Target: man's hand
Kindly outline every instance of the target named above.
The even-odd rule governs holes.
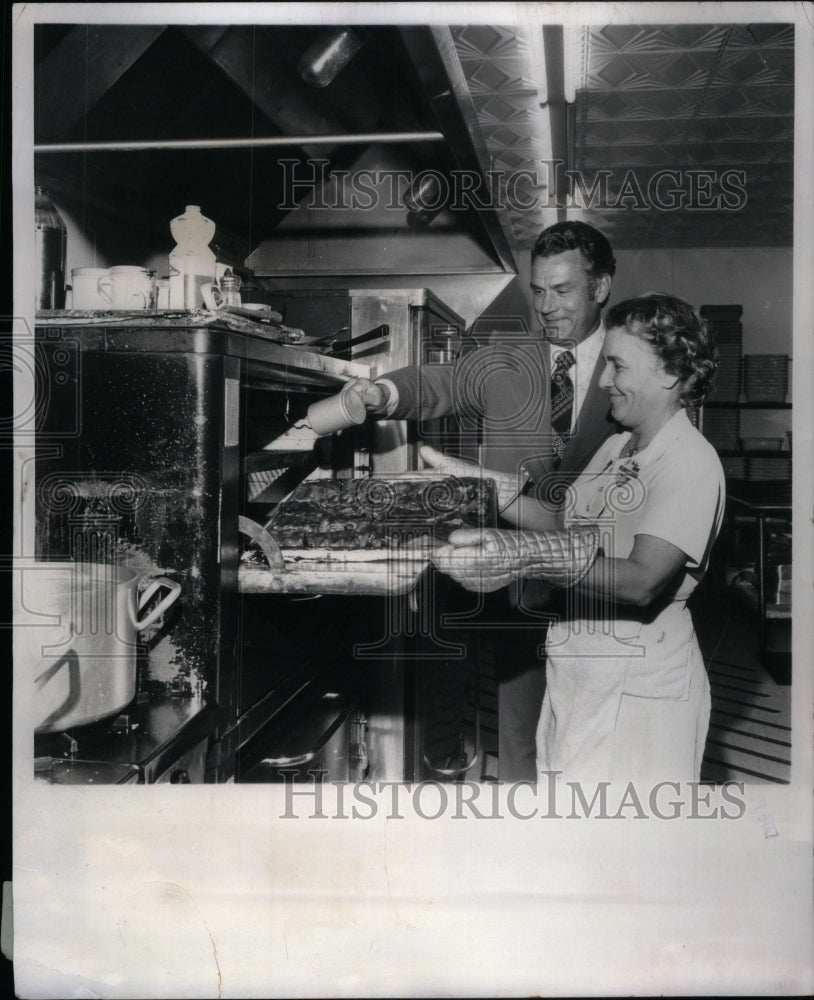
[[[458,529],[450,535],[449,543],[437,549],[431,558],[436,567],[467,589],[477,592],[487,592],[499,589],[519,577],[541,579],[560,587],[570,586],[578,582],[588,571],[596,559],[599,551],[599,531],[595,525],[559,531],[516,531],[496,529]]]
[[[426,464],[444,475],[490,479],[496,483],[498,508],[501,512],[517,498],[526,480],[513,474],[488,470],[472,462],[445,455],[426,444],[419,449],[419,454]]]
[[[389,393],[386,387],[368,379],[360,377],[351,378],[346,384],[345,389],[353,389],[362,399],[368,412],[375,414],[385,413],[389,399]]]

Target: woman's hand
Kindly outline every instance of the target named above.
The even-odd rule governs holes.
[[[514,532],[493,529],[457,529],[451,533],[449,543],[436,550],[432,556],[432,561],[436,568],[450,577],[466,589],[477,592],[490,592],[506,586],[516,578],[520,570],[519,554],[508,540],[514,538]]]
[[[596,560],[599,550],[599,529],[590,524],[561,531],[517,531],[494,529],[458,529],[450,535],[449,543],[435,551],[431,559],[436,567],[467,589],[477,592],[487,592],[500,589],[519,577],[541,579],[560,587],[572,586],[586,574]]]

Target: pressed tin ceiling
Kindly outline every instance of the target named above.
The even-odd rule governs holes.
[[[566,214],[597,224],[618,247],[791,246],[793,210],[794,28],[785,24],[721,25],[626,25],[582,28],[572,37],[570,54],[576,97],[566,166],[579,178]],[[532,209],[506,208],[519,246],[526,250],[549,217],[554,198],[550,172],[543,162],[551,156],[545,85],[533,56],[538,28],[467,27],[451,31],[485,140],[497,167],[507,170],[537,170],[542,205]]]
[[[540,102],[545,93],[541,60],[535,58],[535,44],[542,44],[542,38],[536,39],[528,28],[485,25],[451,28],[456,51],[466,78],[471,97],[490,158],[490,167],[506,178],[513,175],[518,178],[512,193],[514,197],[505,199],[505,212],[520,248],[530,246],[543,227],[557,219],[544,207],[548,198],[548,177],[540,165],[551,157],[548,116]]]
[[[430,225],[430,235],[455,222],[500,269],[512,270],[511,254],[526,253],[541,229],[559,217],[582,217],[604,229],[616,247],[791,246],[793,209],[794,27],[786,24],[614,25],[567,28],[560,41],[563,67],[549,57],[556,26],[523,24],[407,29],[390,26],[354,26],[367,43],[329,88],[308,88],[297,73],[297,59],[321,30],[319,26],[104,26],[40,25],[35,55],[36,139],[38,143],[297,135],[436,130],[444,132],[446,142],[413,144],[398,151],[411,170],[487,169],[502,181],[497,213],[443,213]],[[233,238],[236,258],[275,233],[287,215],[291,181],[276,150],[217,149],[119,153],[54,152],[35,158],[40,181],[84,218],[94,211],[117,218],[130,205],[128,225],[147,242],[166,235],[167,204],[211,203],[222,231]],[[331,157],[330,170],[348,170],[377,147],[317,147],[317,153]],[[579,181],[569,205],[549,164],[560,157]],[[463,106],[457,119],[447,112],[451,90]],[[291,153],[303,160],[314,152],[305,140]],[[573,102],[565,116],[562,90]],[[449,78],[433,68],[442,59]]]

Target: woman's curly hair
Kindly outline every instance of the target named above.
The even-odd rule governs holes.
[[[663,293],[650,293],[643,296],[623,301],[610,308],[605,319],[605,328],[624,327],[650,344],[661,361],[666,372],[677,377],[682,385],[680,400],[683,407],[696,407],[702,404],[713,388],[718,365],[718,354],[705,321],[688,302]]]

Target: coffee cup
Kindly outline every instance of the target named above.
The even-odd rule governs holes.
[[[307,412],[307,421],[313,431],[320,436],[327,435],[352,426],[361,424],[365,421],[367,414],[366,406],[360,394],[353,389],[346,389],[338,394],[319,401],[310,405]]]
[[[109,268],[108,274],[99,278],[97,285],[99,293],[106,304],[106,308],[116,310],[132,310],[155,309],[156,303],[156,271],[137,266],[122,265]]]
[[[68,308],[79,310],[89,310],[109,308],[109,304],[103,297],[98,288],[98,282],[104,277],[108,276],[108,268],[83,268],[71,269],[71,283],[68,289],[69,303]]]

